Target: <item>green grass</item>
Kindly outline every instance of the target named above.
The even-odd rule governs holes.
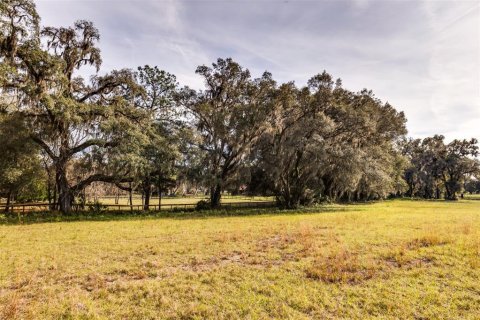
[[[25,319],[227,319],[244,318],[257,319],[276,318],[283,319],[336,318],[371,319],[480,319],[480,201],[461,201],[457,202],[396,200],[372,204],[343,206],[339,205],[296,213],[290,212],[245,211],[247,215],[206,217],[182,215],[183,218],[150,216],[104,221],[81,221],[0,226],[0,319],[20,318]]]

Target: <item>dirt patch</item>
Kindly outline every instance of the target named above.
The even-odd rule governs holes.
[[[384,260],[388,266],[398,268],[402,268],[409,269],[426,267],[431,265],[434,263],[435,259],[430,257],[419,257],[421,258],[407,259],[400,260],[393,258],[389,258]]]
[[[278,249],[282,250],[295,243],[296,241],[294,237],[287,235],[275,235],[270,237],[264,238],[262,239],[257,242],[257,250],[260,251],[266,251],[270,249]]]

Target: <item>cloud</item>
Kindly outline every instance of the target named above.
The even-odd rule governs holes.
[[[478,2],[460,2],[454,6],[450,6],[446,3],[440,2],[425,2],[424,7],[428,18],[427,22],[432,32],[430,44],[431,50],[429,58],[429,75],[430,93],[428,106],[431,111],[431,117],[448,136],[460,136],[465,132],[471,132],[478,137],[480,132],[472,126],[472,121],[480,124],[480,8]]]
[[[202,80],[194,73],[196,66],[213,62],[219,57],[232,57],[258,76],[265,70],[271,71],[277,80],[283,82],[293,80],[299,85],[305,84],[309,78],[325,69],[336,77],[342,78],[345,86],[351,90],[372,89],[379,98],[406,112],[410,136],[421,137],[438,133],[445,134],[448,139],[459,137],[480,136],[480,11],[478,1],[376,1],[372,0],[338,1],[307,1],[299,0],[277,1],[172,1],[87,1],[71,0],[67,1],[38,1],[38,8],[45,24],[67,25],[80,18],[93,20],[102,34],[101,47],[105,63],[101,71],[147,64],[156,65],[176,75],[181,83],[197,88],[202,88]]]

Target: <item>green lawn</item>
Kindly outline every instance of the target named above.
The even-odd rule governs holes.
[[[308,213],[289,212],[270,214],[227,217],[133,218],[123,220],[43,223],[24,225],[0,225],[0,319],[20,318],[25,319],[233,319],[237,318],[258,319],[276,318],[283,319],[379,318],[386,319],[480,319],[480,201],[407,201],[397,200],[367,205],[331,206]]]

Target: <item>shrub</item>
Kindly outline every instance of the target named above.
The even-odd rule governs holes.
[[[106,210],[107,208],[107,206],[101,204],[101,203],[97,201],[93,203],[89,203],[87,204],[89,212],[99,213]]]
[[[211,205],[209,201],[205,200],[199,200],[201,201],[197,202],[195,209],[198,210],[206,210],[211,209]]]

